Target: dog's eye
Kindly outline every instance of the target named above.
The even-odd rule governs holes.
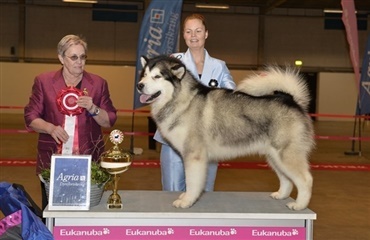
[[[160,75],[155,75],[154,77],[155,79],[159,79],[160,77]]]

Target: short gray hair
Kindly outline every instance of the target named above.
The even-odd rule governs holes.
[[[57,49],[58,55],[64,56],[65,53],[67,49],[73,45],[82,45],[84,48],[86,53],[87,51],[87,44],[85,40],[81,37],[76,35],[71,34],[63,37],[59,42],[57,46]]]

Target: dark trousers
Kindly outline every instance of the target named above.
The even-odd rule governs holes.
[[[41,207],[42,211],[45,209],[48,203],[48,199],[47,198],[45,184],[43,182],[39,182],[41,183],[41,191],[42,201],[42,205]],[[45,224],[46,223],[46,219],[44,218],[42,218],[42,220]]]

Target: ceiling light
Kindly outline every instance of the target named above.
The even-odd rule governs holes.
[[[194,5],[196,6],[194,7],[198,8],[213,9],[229,9],[229,5],[225,4],[202,4],[198,3]]]
[[[334,9],[324,9],[324,13],[343,13],[343,11],[342,10]],[[354,12],[357,13],[357,11]]]
[[[303,62],[300,60],[295,60],[295,66],[299,67],[303,65]]]
[[[328,9],[324,9],[324,13],[342,13],[343,11],[342,10]]]
[[[63,0],[63,2],[76,3],[96,3],[99,1],[95,0]]]

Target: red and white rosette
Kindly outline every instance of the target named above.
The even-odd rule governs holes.
[[[64,128],[67,133],[68,133],[69,137],[68,141],[62,145],[61,154],[68,155],[77,154],[79,153],[78,140],[78,133],[77,129],[78,123],[76,115],[81,114],[84,110],[84,108],[78,106],[77,101],[79,97],[84,95],[82,91],[72,86],[65,89],[62,89],[59,93],[56,100],[58,109],[61,113],[65,115]]]
[[[61,90],[57,97],[57,105],[58,109],[62,114],[72,116],[78,115],[82,113],[84,109],[84,108],[80,107],[77,105],[77,101],[79,97],[84,95],[82,90],[81,92],[81,90],[71,86],[71,87],[66,88]]]

